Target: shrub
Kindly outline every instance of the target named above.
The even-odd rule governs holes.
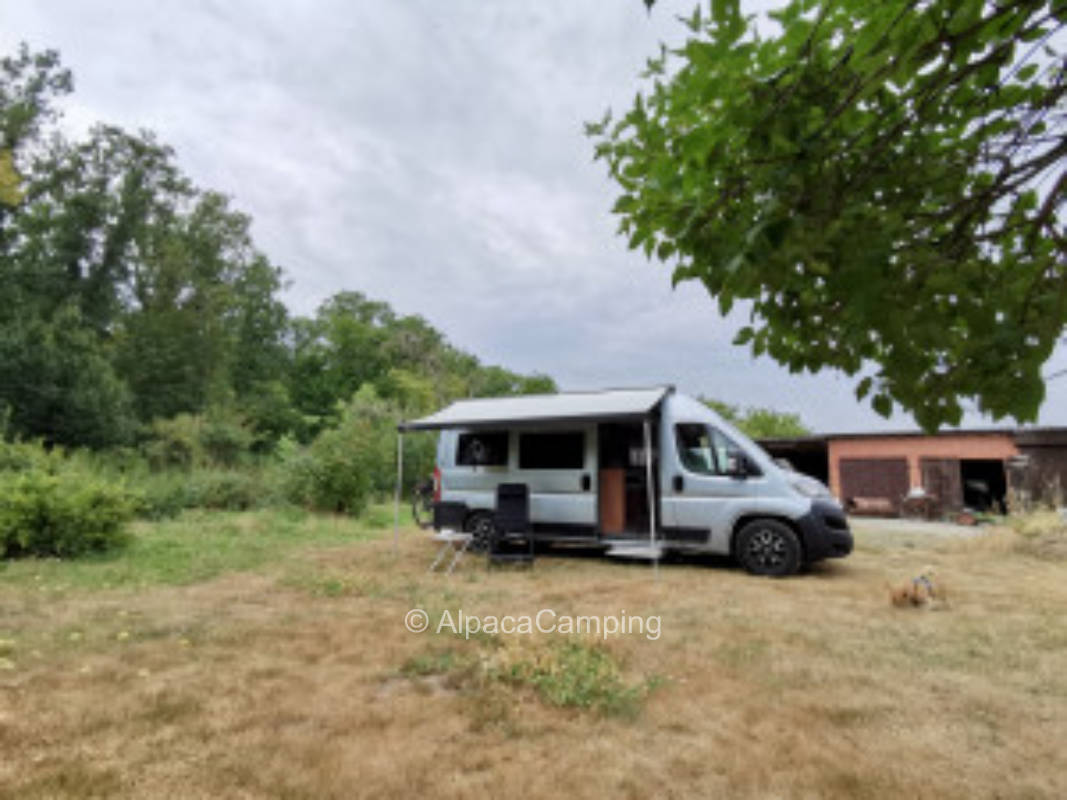
[[[139,514],[150,519],[173,517],[185,509],[200,508],[220,510],[244,510],[278,504],[278,493],[271,478],[259,472],[207,469],[187,471],[172,470],[145,476],[140,484]]]
[[[212,464],[229,467],[236,466],[251,449],[254,439],[253,435],[240,418],[232,415],[208,416],[200,430],[200,443],[207,460]]]
[[[260,454],[270,453],[280,439],[292,433],[301,434],[305,427],[303,417],[293,406],[286,385],[280,381],[257,382],[240,400],[240,412],[247,428],[253,437],[250,447],[251,451]]]
[[[37,466],[17,473],[12,471],[0,472],[0,552],[5,558],[28,555],[67,557],[108,550],[122,545],[125,541],[124,523],[132,516],[136,499],[123,485],[100,479],[72,469],[51,470]]]
[[[370,471],[370,456],[365,445],[366,433],[363,425],[354,421],[321,433],[308,449],[291,458],[287,464],[287,495],[294,503],[318,510],[359,515],[366,507],[372,486]]]
[[[262,492],[256,476],[250,473],[227,470],[205,470],[192,473],[189,479],[189,500],[195,507],[220,510],[244,510],[265,504],[268,499]]]
[[[203,461],[203,451],[200,439],[201,428],[203,423],[201,417],[188,414],[181,414],[169,419],[156,419],[151,426],[151,438],[144,446],[145,454],[154,469],[178,468],[189,469]]]
[[[0,439],[0,473],[7,471],[14,471],[19,472],[34,469],[50,470],[55,456],[37,443],[14,441],[10,442]]]
[[[1024,554],[1048,560],[1067,560],[1067,520],[1061,512],[1045,511],[1011,517],[1011,524],[1018,536],[1015,543],[1015,549]]]
[[[395,470],[394,456],[396,415],[393,408],[379,398],[372,387],[366,386],[357,393],[349,404],[342,409],[340,422],[336,427],[322,431],[306,449],[289,453],[286,463],[287,481],[287,495],[293,502],[313,509],[358,515],[365,509],[372,493],[388,486],[386,476]]]
[[[315,509],[359,515],[371,496],[383,497],[393,495],[396,477],[396,426],[403,415],[396,405],[380,398],[372,385],[367,384],[358,391],[350,402],[340,410],[340,420],[336,427],[323,430],[307,448],[299,449],[293,441],[284,437],[279,441],[277,451],[283,460],[286,477],[286,494],[292,502]],[[406,436],[404,442],[405,487],[409,489],[431,471],[434,460],[435,442],[431,436]]]
[[[150,438],[144,445],[144,452],[153,469],[191,469],[202,466],[235,467],[248,455],[254,444],[254,436],[242,418],[226,409],[215,409],[204,415],[179,414],[169,419],[157,419],[152,424]]]
[[[140,492],[137,510],[138,516],[156,520],[177,516],[183,509],[194,507],[189,482],[189,474],[185,472],[169,471],[152,474],[142,479],[138,484]]]

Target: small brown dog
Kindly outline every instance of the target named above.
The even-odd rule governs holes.
[[[947,605],[947,596],[943,582],[937,580],[935,570],[931,567],[926,567],[919,575],[906,584],[895,586],[887,584],[891,604],[896,607],[913,607],[942,608]]]

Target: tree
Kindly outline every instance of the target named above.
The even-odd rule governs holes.
[[[245,449],[268,450],[287,432],[306,441],[329,425],[385,404],[396,414],[418,415],[458,397],[556,390],[551,378],[482,366],[475,357],[456,349],[422,317],[397,315],[387,304],[354,291],[340,292],[322,304],[313,318],[291,320],[280,298],[283,274],[252,242],[249,217],[233,209],[226,196],[196,187],[181,173],[174,152],[149,132],[133,134],[113,126],[97,125],[81,140],[71,141],[56,128],[56,101],[72,89],[71,77],[53,50],[35,54],[23,45],[16,56],[0,59],[0,298],[0,408],[15,434],[45,437],[58,444],[103,446],[131,440],[140,421],[142,433],[203,425],[222,461]],[[344,406],[359,391],[378,392],[373,402]]]
[[[373,300],[354,290],[337,293],[320,305],[313,319],[297,318],[292,325],[292,366],[289,389],[295,406],[309,420],[308,433],[313,434],[323,427],[337,421],[338,403],[347,401],[360,387],[373,386],[380,395],[399,405],[408,414],[424,413],[461,397],[479,397],[556,392],[555,382],[548,376],[537,374],[525,376],[497,366],[482,365],[477,358],[450,345],[441,332],[417,315],[398,316],[387,303]]]
[[[88,327],[83,324],[78,306],[66,305],[48,319],[36,315],[17,313],[8,317],[0,328],[0,407],[11,409],[10,425],[15,432],[41,437],[50,443],[99,447],[128,443],[133,436],[136,421],[127,387],[114,372],[107,351]]]
[[[249,218],[231,209],[226,198],[214,192],[195,192],[190,198],[175,198],[177,212],[170,220],[151,225],[146,232],[149,243],[136,249],[138,257],[129,259],[130,281],[125,294],[132,298],[117,321],[117,365],[134,392],[142,420],[186,412],[193,413],[259,392],[265,384],[285,377],[287,357],[284,341],[288,321],[286,311],[276,295],[281,285],[280,272],[252,247]]]
[[[1066,64],[1053,36],[1067,24],[1064,0],[885,0],[793,0],[771,15],[781,29],[763,39],[733,0],[715,0],[707,17],[698,8],[687,24],[692,35],[683,47],[651,59],[645,74],[651,85],[617,123],[606,117],[586,127],[622,192],[614,207],[630,246],[673,265],[673,281],[700,280],[726,314],[739,299],[751,303],[751,322],[734,339],[796,371],[835,368],[857,378],[856,395],[887,416],[897,402],[926,429],[960,421],[964,399],[994,417],[1035,418],[1045,393],[1040,372],[1067,320],[1067,236],[1059,210],[1067,196]]]
[[[320,424],[336,417],[337,403],[346,401],[364,384],[373,382],[385,374],[389,368],[381,348],[386,339],[386,326],[394,322],[395,316],[387,304],[371,300],[359,292],[347,291],[336,294],[321,304],[312,319],[296,319],[293,325],[293,362],[290,377],[290,393],[299,411],[313,420],[312,431],[317,431]]]
[[[759,407],[750,407],[743,410],[738,406],[714,399],[701,396],[700,400],[726,420],[752,438],[797,437],[812,433],[802,421],[799,415],[786,412],[778,412],[771,409]]]
[[[257,432],[274,439],[286,409],[277,407],[286,394],[280,385],[288,375],[287,312],[278,298],[282,274],[252,244],[249,218],[232,209],[226,196],[198,189],[179,171],[173,151],[149,133],[131,134],[114,126],[96,125],[82,141],[70,141],[51,126],[58,114],[54,101],[71,90],[71,79],[54,50],[34,55],[24,45],[17,56],[0,60],[0,239],[0,334],[7,345],[24,340],[26,331],[51,331],[70,340],[72,353],[83,353],[99,384],[84,396],[113,399],[121,405],[96,410],[124,424],[130,401],[142,421],[204,411],[211,404],[226,406],[268,392],[270,403],[256,403]],[[41,370],[16,374],[19,388],[7,392],[24,405],[67,382],[77,364],[40,352]],[[52,437],[64,444],[88,443],[78,420],[59,421],[52,413],[21,405],[12,408],[19,433]],[[109,438],[94,434],[95,443]]]

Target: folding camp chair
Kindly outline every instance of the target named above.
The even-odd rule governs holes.
[[[529,511],[529,486],[524,483],[506,483],[498,485],[494,518],[494,528],[490,536],[487,551],[487,564],[506,562],[515,562],[532,564],[534,560],[534,543]]]

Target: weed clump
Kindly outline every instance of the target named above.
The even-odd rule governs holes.
[[[654,677],[638,683],[626,683],[618,662],[605,647],[574,639],[544,644],[506,643],[487,653],[466,655],[449,650],[419,655],[406,661],[400,672],[406,677],[449,676],[453,683],[489,692],[499,685],[532,689],[541,701],[553,707],[584,709],[605,716],[633,718],[638,715],[647,696],[661,684],[661,679]]]
[[[1061,513],[1046,511],[1013,517],[1010,524],[1017,535],[1014,546],[1017,552],[1046,560],[1067,560],[1067,521]]]

